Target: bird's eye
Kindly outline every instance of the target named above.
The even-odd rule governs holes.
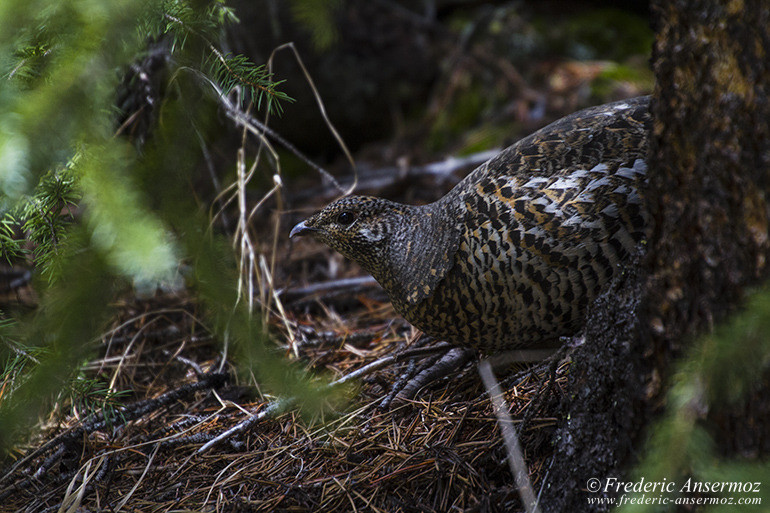
[[[351,212],[347,211],[343,211],[338,215],[337,220],[338,224],[343,225],[350,225],[354,220],[354,216]]]

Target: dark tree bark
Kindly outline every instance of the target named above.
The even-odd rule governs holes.
[[[768,195],[770,160],[770,7],[765,0],[716,1],[712,0],[658,0],[657,7],[660,29],[653,59],[657,82],[653,112],[657,121],[652,136],[648,206],[653,218],[650,252],[649,319],[662,340],[676,350],[684,335],[707,329],[740,303],[744,288],[765,275],[768,250]]]
[[[650,187],[647,201],[654,220],[648,263],[650,272],[647,306],[648,322],[653,329],[659,375],[666,376],[667,363],[695,333],[706,331],[740,305],[747,287],[767,278],[770,175],[770,5],[764,0],[657,0],[657,11],[661,26],[653,59],[657,81],[653,113],[657,121],[652,137]],[[770,449],[770,373],[766,372],[749,395],[738,405],[711,404],[705,421],[723,456],[767,456]]]
[[[767,276],[770,163],[770,8],[765,0],[653,0],[657,36],[652,62],[657,80],[653,110],[655,122],[649,159],[649,184],[646,198],[651,218],[651,233],[643,265],[596,303],[588,322],[585,344],[575,352],[570,373],[570,391],[562,405],[561,422],[554,439],[555,453],[543,499],[544,511],[609,511],[611,506],[591,506],[587,498],[603,495],[585,492],[588,478],[623,477],[643,447],[643,433],[663,395],[671,363],[694,335],[709,329],[741,304],[746,287]],[[770,397],[767,378],[745,408],[733,408],[720,415],[720,424],[731,427],[722,437],[736,437],[747,429],[769,425],[770,406],[756,404],[756,397]],[[745,454],[761,454],[768,444],[764,437],[740,436],[741,441],[726,445]]]

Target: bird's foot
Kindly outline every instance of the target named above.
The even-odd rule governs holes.
[[[458,348],[452,347],[437,355],[431,357],[418,367],[411,361],[407,369],[395,383],[389,394],[380,404],[380,408],[387,409],[393,404],[401,403],[413,399],[420,389],[435,380],[452,374],[460,369],[476,355],[474,350],[466,348]]]

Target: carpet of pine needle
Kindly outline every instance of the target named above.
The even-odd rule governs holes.
[[[414,400],[381,409],[380,404],[404,370],[421,362],[393,364],[355,381],[344,404],[310,418],[291,408],[224,439],[202,454],[196,451],[218,435],[264,409],[275,397],[263,396],[256,379],[222,360],[222,343],[211,335],[193,298],[182,292],[141,300],[132,298],[119,305],[119,314],[100,342],[99,357],[89,364],[84,373],[122,393],[81,406],[64,398],[25,447],[18,447],[0,479],[0,511],[381,511],[385,512],[512,511],[522,510],[495,416],[474,364],[422,390]],[[303,289],[334,261],[343,276],[360,274],[359,270],[310,240],[291,245],[288,241],[279,248],[282,267],[276,273],[282,283],[286,319],[268,317],[273,343],[291,359],[295,352],[307,368],[336,379],[383,356],[421,344],[419,334],[395,313],[381,290],[376,285],[303,296]],[[517,422],[535,494],[547,480],[552,435],[556,420],[549,416],[562,399],[568,364],[562,363],[555,372],[556,381],[546,386],[552,371],[547,364],[500,369],[498,373],[513,419]],[[289,347],[285,321],[294,325],[295,348]]]

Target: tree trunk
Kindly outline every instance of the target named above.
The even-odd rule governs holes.
[[[651,141],[648,206],[653,218],[649,260],[650,273],[648,314],[658,339],[676,351],[684,336],[709,328],[740,303],[745,286],[766,275],[768,248],[768,193],[770,162],[770,38],[770,8],[765,0],[660,0],[656,3],[660,26],[653,59],[657,82],[653,112],[656,122]]]

